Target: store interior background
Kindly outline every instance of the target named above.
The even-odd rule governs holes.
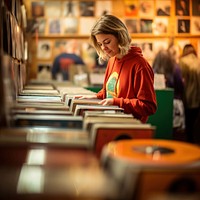
[[[145,58],[152,64],[154,58],[159,49],[166,48],[173,43],[178,56],[181,55],[183,46],[188,43],[193,44],[200,57],[200,14],[195,12],[197,1],[193,0],[188,0],[189,16],[179,16],[177,13],[177,6],[180,1],[172,0],[105,0],[87,1],[73,0],[73,12],[67,14],[67,10],[69,1],[61,0],[58,1],[48,0],[39,1],[35,0],[26,0],[24,3],[26,8],[27,18],[27,23],[26,34],[28,54],[27,64],[28,68],[28,79],[51,80],[51,69],[54,58],[60,53],[59,44],[65,43],[68,52],[74,52],[82,57],[86,65],[81,72],[88,73],[89,81],[82,86],[95,84],[93,76],[96,78],[96,84],[100,84],[104,76],[95,76],[96,72],[103,73],[104,69],[96,67],[96,63],[95,50],[91,47],[89,39],[90,30],[95,21],[105,12],[111,14],[115,15],[125,22],[131,35],[133,44],[141,47]],[[186,26],[185,32],[180,30],[180,25],[183,20]],[[57,23],[57,27],[54,31],[51,27]],[[84,5],[86,5],[86,10],[89,13],[84,13]],[[45,45],[49,48],[45,50],[41,48]]]
[[[194,168],[187,168],[183,163],[183,168],[177,168],[172,173],[167,170],[163,175],[162,167],[156,168],[153,173],[143,180],[134,176],[125,167],[124,174],[120,172],[121,159],[117,164],[110,163],[114,170],[110,169],[111,175],[103,183],[99,167],[99,161],[90,154],[88,156],[88,147],[83,145],[85,149],[83,153],[76,152],[77,147],[82,147],[79,142],[88,144],[90,137],[82,129],[77,132],[71,132],[67,129],[59,130],[58,126],[51,128],[57,121],[46,121],[45,115],[41,116],[40,111],[36,118],[35,123],[48,123],[49,127],[43,129],[33,125],[26,127],[26,122],[19,126],[10,127],[10,123],[17,114],[10,113],[17,100],[23,100],[25,86],[29,86],[33,83],[41,84],[48,83],[58,86],[68,86],[68,81],[59,80],[55,83],[51,78],[51,69],[54,58],[59,54],[59,44],[66,44],[68,51],[77,53],[82,57],[86,64],[71,73],[79,78],[86,73],[91,79],[86,82],[77,82],[78,86],[96,91],[100,88],[103,81],[104,69],[95,66],[96,60],[94,49],[90,45],[89,40],[90,30],[95,21],[106,11],[119,17],[126,23],[132,37],[132,42],[142,48],[145,58],[152,64],[154,57],[160,48],[166,48],[173,43],[177,55],[181,55],[183,46],[188,43],[193,44],[200,57],[200,13],[196,13],[198,0],[188,0],[189,16],[180,16],[176,14],[176,4],[180,0],[77,0],[73,0],[75,12],[67,17],[65,8],[69,1],[61,0],[1,0],[0,20],[2,24],[0,31],[0,45],[1,49],[0,70],[0,106],[0,129],[1,133],[0,154],[1,165],[0,174],[2,178],[0,185],[0,199],[38,199],[41,194],[41,199],[87,199],[82,194],[87,194],[91,197],[98,197],[89,199],[129,199],[127,198],[105,198],[110,196],[124,195],[126,187],[133,193],[137,184],[138,192],[145,198],[134,198],[138,200],[154,199],[148,197],[150,188],[155,186],[163,191],[164,186],[169,185],[177,174],[182,175],[183,171],[199,184],[197,189],[200,189],[199,176],[199,147],[194,146],[194,151],[185,150],[182,144],[170,147],[181,149],[177,157],[176,150],[170,165],[185,159],[193,162],[193,158],[198,161],[191,164]],[[173,103],[173,89],[165,88],[156,90],[158,109],[155,115],[151,116],[147,123],[155,129],[155,139],[162,139],[166,142],[168,141],[173,145],[172,129]],[[55,22],[60,28],[50,30],[50,25]],[[76,198],[69,198],[65,195],[69,188],[74,192],[68,194]],[[73,141],[78,145],[75,149],[71,149]],[[89,14],[82,14],[84,5]],[[26,109],[25,103],[25,110],[30,113],[38,110]],[[117,182],[118,178],[126,179],[125,182]],[[20,107],[16,107],[15,113],[21,112]],[[35,154],[28,154],[29,150],[35,150]],[[25,93],[29,101],[33,98]],[[40,107],[39,102],[31,102]],[[165,15],[161,14],[161,10],[166,11]],[[33,8],[39,4],[39,10]],[[180,134],[178,140],[184,140]],[[156,154],[154,158],[159,158],[160,154]],[[155,199],[167,199],[162,196]],[[62,190],[64,196],[59,198]],[[42,47],[47,47],[45,52]],[[18,105],[23,107],[23,102]],[[71,82],[75,84],[73,77]],[[63,138],[63,130],[66,135]],[[47,156],[45,161],[43,154]],[[21,188],[17,188],[21,182]],[[200,199],[195,197],[191,200]],[[112,192],[112,182],[114,187]],[[25,6],[21,7],[22,2]],[[156,15],[158,10],[160,14]],[[41,121],[37,120],[42,117]],[[32,157],[33,159],[25,160]]]
[[[58,74],[56,82],[67,86],[69,83],[97,92],[101,88],[103,81],[105,68],[96,66],[97,62],[97,55],[95,50],[91,45],[89,39],[91,29],[96,20],[104,13],[113,14],[120,18],[127,26],[131,35],[133,44],[141,47],[144,56],[151,65],[155,56],[160,49],[166,49],[172,44],[178,59],[181,54],[184,45],[190,43],[195,47],[200,57],[200,14],[197,10],[198,1],[194,0],[187,0],[188,14],[183,16],[178,13],[178,8],[179,0],[84,0],[75,0],[71,1],[61,0],[57,1],[49,0],[42,0],[10,1],[4,0],[8,8],[3,16],[4,25],[2,39],[2,47],[4,51],[3,55],[8,55],[10,64],[14,71],[11,79],[14,79],[13,87],[17,96],[23,89],[23,87],[30,82],[55,83],[51,76],[51,70],[54,59],[60,53],[63,46],[70,53],[77,53],[83,60],[86,65],[74,65],[69,67],[70,81],[63,81]],[[151,116],[148,122],[156,126],[156,137],[168,139],[172,137],[173,95],[173,89],[163,87],[158,80],[156,91],[158,105],[158,109],[155,115]],[[2,99],[2,104],[9,105],[10,99]],[[9,91],[2,91],[2,96],[9,97]],[[69,12],[69,3],[72,3],[72,12]],[[6,112],[2,107],[2,113]],[[3,88],[10,88],[10,86],[6,86]],[[185,138],[177,138],[183,140]],[[7,62],[3,61],[4,65]]]

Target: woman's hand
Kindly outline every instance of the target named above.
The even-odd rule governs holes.
[[[105,106],[112,105],[113,105],[113,98],[105,98],[107,99],[103,99],[103,100],[98,103]]]

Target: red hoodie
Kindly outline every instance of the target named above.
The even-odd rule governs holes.
[[[97,98],[102,99],[107,97],[106,93],[108,92],[106,88],[107,84],[109,78],[114,75],[117,87],[114,96],[114,104],[124,109],[124,113],[132,113],[134,117],[141,120],[144,124],[147,120],[149,115],[155,114],[157,107],[156,96],[153,84],[154,80],[154,74],[152,68],[144,58],[141,49],[137,47],[131,47],[130,52],[121,59],[117,59],[116,56],[110,58],[106,69],[104,82],[103,87],[97,94]]]

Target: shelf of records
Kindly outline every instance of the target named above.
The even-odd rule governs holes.
[[[82,35],[89,36],[91,28],[97,19],[102,15],[106,13],[110,14],[114,14],[113,5],[113,1],[109,0],[105,1],[100,0],[94,1],[80,1],[31,1],[31,15],[28,21],[30,25],[29,30],[31,32],[37,31],[39,36],[57,36],[68,35],[75,36]],[[123,0],[122,2],[123,7],[121,15],[124,22],[129,30],[130,34],[138,35],[139,34],[145,34],[157,36],[162,35],[179,34],[200,35],[200,12],[196,11],[198,2],[186,0],[189,12],[191,6],[191,13],[185,14],[179,14],[179,1],[164,0],[153,0],[143,1],[135,0],[131,1]],[[174,17],[171,7],[173,2],[175,5],[175,15]]]
[[[3,13],[6,9],[6,12],[8,12],[15,18],[17,22],[20,27],[24,27],[25,28],[27,24],[26,18],[27,20],[26,12],[26,8],[23,2],[23,0],[2,0],[0,5]]]
[[[27,43],[25,40],[26,17],[26,13],[24,5],[20,5],[22,6],[18,8],[21,12],[17,12],[17,10],[15,10],[16,15],[13,14],[14,11],[8,7],[3,5],[1,8],[2,16],[2,25],[1,29],[2,33],[2,39],[3,43],[1,48],[3,49],[5,53],[6,53],[12,57],[19,60],[26,60],[27,58]],[[21,21],[22,17],[24,19]],[[20,1],[15,1],[18,2]]]

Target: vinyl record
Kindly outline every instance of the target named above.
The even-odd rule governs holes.
[[[131,163],[136,166],[138,165],[146,167],[153,166],[179,166],[181,165],[186,166],[190,165],[195,166],[200,166],[200,147],[195,145],[183,142],[174,141],[170,140],[152,139],[136,139],[132,140],[124,140],[112,142],[105,146],[103,150],[102,157],[105,157],[120,161],[127,161]]]

